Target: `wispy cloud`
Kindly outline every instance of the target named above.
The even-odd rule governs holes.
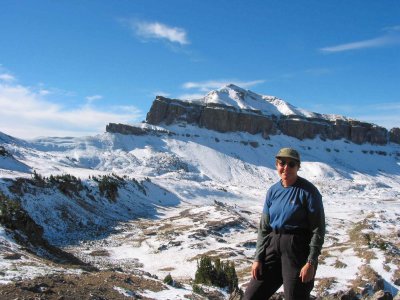
[[[95,134],[103,132],[107,123],[112,122],[116,122],[127,123],[136,121],[143,116],[140,111],[134,107],[121,107],[109,106],[102,109],[90,107],[87,103],[75,108],[66,107],[52,102],[45,97],[49,94],[40,92],[44,89],[37,91],[33,88],[11,83],[0,83],[0,126],[2,132],[22,138],[31,138],[39,136],[78,136]]]
[[[321,48],[320,50],[325,53],[331,53],[362,49],[371,48],[376,48],[388,46],[396,44],[400,44],[400,26],[389,27],[384,29],[385,33],[381,36],[370,39],[353,42],[332,46]]]
[[[145,41],[152,40],[163,40],[168,42],[182,45],[186,45],[190,43],[185,29],[177,27],[173,27],[159,22],[151,22],[139,20],[126,20],[123,22],[127,22],[132,30],[136,36]]]
[[[93,96],[88,96],[85,98],[89,101],[94,101],[99,100],[103,98],[103,96],[99,95],[91,95]]]
[[[94,102],[98,100],[99,100],[103,99],[103,96],[99,95],[90,95],[92,96],[87,96],[86,98],[88,106],[89,105]]]
[[[213,80],[198,82],[187,82],[182,85],[182,88],[186,90],[194,90],[194,93],[185,93],[178,96],[179,99],[183,99],[190,100],[203,98],[206,94],[212,90],[218,89],[223,87],[229,84],[233,84],[238,86],[242,88],[249,88],[256,85],[261,84],[265,82],[265,80],[259,80],[247,81],[223,79],[221,80]]]
[[[205,94],[199,93],[188,93],[186,94],[182,94],[178,96],[178,99],[187,100],[201,99],[204,98]]]
[[[16,78],[12,75],[8,73],[3,73],[1,74],[0,75],[0,81],[7,82],[12,82],[16,80]]]
[[[244,81],[234,80],[209,80],[211,81],[195,82],[187,82],[183,84],[183,88],[188,89],[196,89],[202,92],[207,92],[213,89],[217,89],[227,85],[230,84],[234,84],[240,87],[244,88],[248,88],[265,82],[265,80]]]

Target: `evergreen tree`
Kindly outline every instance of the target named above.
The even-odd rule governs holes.
[[[164,278],[163,282],[171,286],[175,285],[174,284],[173,278],[172,278],[171,274],[169,274]]]
[[[203,256],[197,263],[197,270],[195,276],[195,284],[201,284],[212,285],[224,288],[227,288],[228,292],[232,292],[236,289],[238,289],[238,279],[235,268],[234,263],[227,261],[222,263],[218,257],[213,260],[207,256]]]

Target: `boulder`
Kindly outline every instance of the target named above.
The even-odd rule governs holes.
[[[372,299],[375,300],[393,300],[393,297],[391,293],[390,292],[386,292],[382,290],[377,291],[373,296]]]

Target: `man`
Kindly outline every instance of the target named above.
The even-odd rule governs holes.
[[[267,299],[275,293],[283,284],[285,300],[304,300],[309,299],[311,291],[314,285],[314,280],[318,259],[324,239],[325,231],[325,218],[321,195],[316,187],[308,181],[297,174],[300,167],[300,154],[293,148],[282,148],[276,155],[276,168],[281,180],[271,186],[267,193],[259,226],[255,257],[252,267],[252,278],[245,292],[244,299]]]

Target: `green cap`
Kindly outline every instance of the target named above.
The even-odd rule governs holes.
[[[298,152],[295,149],[291,148],[284,148],[280,149],[276,156],[276,158],[291,158],[300,162],[300,156]]]

